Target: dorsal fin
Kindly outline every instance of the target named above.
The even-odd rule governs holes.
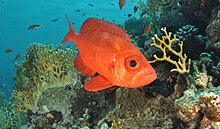
[[[111,33],[120,37],[130,42],[130,38],[128,34],[127,34],[125,30],[124,30],[118,26],[112,23],[102,20],[94,18],[90,18],[86,20],[83,24],[81,28],[80,33],[91,31],[97,31],[97,30]]]

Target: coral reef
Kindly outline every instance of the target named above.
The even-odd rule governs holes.
[[[219,9],[220,11],[220,6],[217,7],[212,10],[212,14],[211,15],[212,17],[209,24],[206,29],[206,33],[208,37],[209,40],[208,41],[206,45],[206,49],[211,52],[216,52],[214,53],[218,56],[220,56],[220,33],[219,29],[220,25],[220,13]]]
[[[214,86],[216,87],[220,85],[220,75],[219,77],[220,73],[220,62],[219,64],[220,59],[218,58],[219,59],[212,58],[214,57],[210,54],[205,52],[200,55],[200,60],[196,61],[192,61],[194,62],[193,65],[194,69],[195,69],[194,74],[198,74],[197,75],[200,73],[201,70],[204,74],[205,73],[211,76],[211,81],[213,85]],[[195,68],[196,66],[198,68]],[[200,71],[199,70],[200,68]]]
[[[157,4],[155,7],[155,1],[151,1],[145,0],[147,1],[140,0],[137,5],[134,6],[134,13],[138,12],[140,16],[140,18],[144,17],[147,18],[150,23],[149,23],[151,26],[151,31],[152,29],[154,33],[158,33],[158,34],[160,33],[159,28],[157,24],[158,21],[160,17],[162,6],[160,5],[158,6]]]
[[[13,107],[12,106],[13,102],[9,102],[1,98],[5,97],[2,95],[4,94],[0,94],[0,99],[1,97],[0,104],[0,128],[3,129],[15,128],[19,128],[23,125],[27,123],[27,115],[23,113],[19,112],[15,112]]]
[[[217,126],[218,129],[220,127],[217,122],[220,122],[220,95],[219,97],[220,91],[220,87],[211,87],[213,88],[208,88],[202,91],[203,92],[199,91],[196,92],[191,89],[185,91],[183,96],[175,101],[175,107],[177,114],[178,117],[184,122],[188,123],[189,125],[189,127],[196,127],[198,123],[197,122],[198,120],[202,118],[207,120],[201,120],[199,126],[205,128],[206,128],[209,126],[211,126],[213,128]]]
[[[205,114],[208,119],[214,122],[220,122],[220,102],[219,89],[212,89],[214,90],[207,92],[209,93],[205,93],[201,94],[199,101],[199,103],[203,113]]]
[[[77,83],[72,84],[65,87],[55,87],[45,91],[41,96],[37,103],[39,107],[35,112],[31,111],[28,115],[29,119],[26,125],[23,126],[26,128],[65,128],[71,128],[75,129],[92,128],[97,129],[111,127],[107,123],[107,118],[108,112],[112,110],[115,106],[115,91],[103,91],[94,93],[84,90],[82,83],[80,82],[81,78],[79,75]],[[108,119],[110,119],[109,117],[108,115]]]
[[[178,118],[180,118],[182,122],[186,124],[185,128],[198,128],[202,129],[209,128],[219,128],[220,126],[219,124],[220,120],[220,109],[219,111],[220,104],[219,106],[220,100],[220,86],[215,84],[212,78],[217,78],[212,76],[215,75],[211,72],[214,68],[213,66],[213,62],[211,58],[211,55],[207,53],[202,53],[200,56],[200,60],[198,61],[192,61],[192,69],[190,73],[186,76],[185,77],[187,81],[186,91],[184,91],[184,95],[181,97],[175,100],[175,108]]]
[[[76,83],[72,83],[64,87],[54,87],[44,91],[40,96],[36,104],[38,108],[33,109],[27,113],[28,117],[26,124],[22,123],[24,128],[62,128],[85,129],[113,129],[136,128],[147,128],[151,129],[160,128],[168,129],[173,128],[196,128],[219,127],[218,123],[219,119],[218,115],[219,111],[219,87],[212,87],[208,67],[211,67],[213,63],[210,55],[202,54],[200,61],[192,61],[191,71],[183,76],[177,72],[171,72],[166,68],[171,64],[167,63],[158,63],[155,68],[158,74],[158,77],[161,82],[155,83],[152,87],[159,88],[166,92],[163,96],[157,94],[158,90],[151,96],[146,96],[144,92],[137,89],[131,89],[119,88],[113,91],[108,90],[92,93],[88,92],[83,89],[83,84],[86,78],[75,72],[72,76],[76,81]],[[181,92],[185,90],[183,87],[188,89],[182,97]],[[149,92],[151,89],[146,86],[145,91]],[[176,92],[168,93],[175,87]],[[166,85],[168,81],[170,85]],[[181,90],[177,88],[183,88]]]
[[[146,39],[146,36],[142,35],[144,34],[144,30],[147,25],[150,25],[150,19],[145,17],[142,17],[138,19],[134,17],[130,18],[124,22],[123,26],[129,35],[130,35],[131,41],[136,46],[144,49],[144,43]],[[152,35],[153,33],[153,31],[151,31],[150,30],[149,35]]]
[[[211,17],[210,16],[212,9],[219,5],[219,1],[215,0],[210,1],[206,0],[204,3],[204,4],[197,0],[192,0],[188,1],[186,0],[182,0],[182,2],[180,2],[179,11],[183,16],[187,17],[190,21],[190,23],[192,23],[197,27],[200,34],[205,35],[205,31],[206,27],[208,24]]]
[[[188,25],[186,25],[181,28],[179,28],[179,29],[176,33],[177,38],[181,41],[185,41],[189,39],[190,37],[191,39],[193,35],[194,36],[197,32],[198,28],[194,27],[196,26]]]
[[[123,25],[128,34],[131,35],[132,38],[136,37],[134,36],[139,36],[143,35],[145,27],[149,24],[151,24],[148,22],[150,22],[148,18],[144,17],[143,17],[139,19],[138,19],[134,17],[133,17],[131,18],[130,18],[124,22],[124,25]]]
[[[37,43],[35,43],[30,45],[27,49],[27,53],[23,62],[22,63],[17,65],[17,72],[15,77],[14,78],[16,84],[15,85],[11,98],[18,102],[14,104],[14,105],[17,111],[22,111],[26,112],[29,109],[33,109],[36,105],[39,98],[42,94],[45,91],[50,88],[57,87],[63,87],[67,85],[71,84],[75,81],[73,77],[74,73],[74,71],[72,63],[76,55],[76,52],[70,49],[69,49],[59,46],[56,48],[50,45],[45,45]]]
[[[198,101],[195,97],[195,95],[194,91],[190,90],[188,90],[184,92],[184,96],[176,100],[175,101],[175,107],[177,114],[177,115],[183,122],[196,121],[198,119],[199,115],[199,110],[200,110],[199,108]]]
[[[202,73],[199,73],[196,77],[195,84],[197,88],[201,89],[205,89],[206,88],[209,81],[209,77],[208,79],[207,74],[206,72]]]
[[[16,64],[17,71],[14,78],[15,82],[14,90],[9,103],[1,102],[0,109],[0,127],[4,129],[11,128],[52,128],[93,129],[137,129],[141,128],[154,129],[170,129],[197,128],[201,129],[214,128],[220,128],[220,65],[219,50],[220,52],[219,29],[220,7],[216,7],[219,1],[215,0],[202,2],[198,0],[141,0],[134,7],[134,13],[140,14],[140,18],[130,17],[122,26],[130,36],[132,43],[136,45],[147,58],[151,61],[152,65],[157,73],[158,79],[149,85],[134,89],[118,88],[114,90],[105,90],[93,93],[83,89],[84,82],[90,78],[79,74],[74,69],[73,62],[78,52],[73,49],[67,48],[60,46],[56,47],[35,43],[30,45],[27,49],[27,53],[22,64]],[[143,35],[145,27],[149,25],[151,29],[147,35]],[[163,25],[167,27],[160,30]],[[177,33],[174,36],[171,32]],[[166,32],[168,28],[170,32]],[[0,95],[0,101],[2,100]]]
[[[104,118],[107,114],[107,112],[113,110],[115,106],[115,91],[113,91],[105,90],[100,92],[92,93],[86,91],[82,88],[82,84],[79,83],[80,87],[80,88],[75,89],[76,94],[76,98],[72,98],[72,105],[71,109],[73,117],[76,121],[77,126],[81,126],[82,127],[86,126],[92,128],[96,128],[94,127],[99,126],[98,123],[100,123],[99,121]]]
[[[171,38],[172,34],[170,31],[169,35],[166,30],[166,28],[164,28],[160,29],[164,32],[165,36],[162,36],[161,40],[156,34],[154,38],[152,38],[153,42],[152,46],[154,46],[162,51],[163,56],[161,58],[156,55],[154,55],[155,60],[149,62],[152,63],[153,63],[157,61],[166,61],[174,65],[175,65],[176,68],[174,68],[170,71],[172,72],[175,71],[181,73],[181,74],[185,73],[189,73],[190,68],[190,64],[191,60],[189,58],[188,63],[188,69],[186,65],[187,57],[185,53],[183,56],[183,42],[178,42],[179,50],[180,48],[179,52],[175,51],[172,47],[173,43],[176,43],[178,41],[175,35],[174,36],[172,40]],[[178,61],[173,60],[166,52],[168,50],[176,56],[178,57]],[[158,41],[159,43],[155,42]]]
[[[162,12],[160,17],[158,21],[158,25],[162,27],[165,27],[166,25],[166,28],[173,32],[177,31],[179,28],[180,27],[190,23],[188,18],[183,16],[181,13],[180,14],[178,9],[174,9],[176,10],[166,11],[166,10],[163,12]]]
[[[220,41],[220,29],[219,31],[220,23],[220,19],[213,19],[215,20],[211,21],[211,23],[207,26],[206,31],[208,38],[212,41]]]
[[[171,97],[165,98],[159,95],[155,97],[151,98],[145,98],[140,91],[139,91],[135,89],[118,89],[116,93],[116,109],[115,111],[117,115],[115,120],[113,121],[112,125],[112,129],[136,128],[138,129],[141,128],[150,128],[148,129],[162,128],[166,129],[175,128],[174,122],[173,119],[175,118],[175,114],[173,106],[173,101],[174,101]]]
[[[206,50],[211,52],[215,52],[215,53],[218,57],[220,54],[219,55],[220,51],[220,41],[216,42],[209,40],[206,45]]]

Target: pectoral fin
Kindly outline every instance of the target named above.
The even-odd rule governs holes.
[[[86,66],[81,57],[79,53],[74,62],[74,65],[78,71],[79,71],[83,74],[87,76],[94,76],[96,72],[91,69],[87,66]]]
[[[115,86],[108,81],[108,80],[103,77],[104,76],[98,75],[100,76],[97,76],[93,78],[86,82],[85,86],[84,84],[84,89],[88,90],[86,91],[91,91],[95,92],[101,90],[109,88],[113,86]]]

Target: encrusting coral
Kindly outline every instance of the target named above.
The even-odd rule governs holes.
[[[45,45],[37,43],[32,43],[27,49],[27,53],[24,60],[21,64],[16,64],[17,72],[14,78],[15,82],[15,86],[11,98],[17,102],[14,105],[17,111],[21,111],[25,112],[29,109],[33,109],[36,105],[39,98],[42,94],[45,91],[49,88],[58,87],[63,87],[72,83],[76,80],[73,79],[74,69],[72,63],[75,60],[76,52],[69,48],[65,48],[61,46],[59,46],[56,48],[51,45]]]
[[[178,42],[178,40],[174,34],[174,36],[172,40],[171,37],[172,33],[170,31],[169,34],[166,30],[166,27],[161,29],[164,33],[166,35],[162,36],[162,39],[161,39],[156,35],[152,38],[153,42],[151,45],[157,47],[155,48],[159,48],[162,51],[163,55],[161,58],[156,55],[154,55],[154,59],[155,58],[152,62],[151,60],[150,63],[153,63],[157,61],[166,61],[174,65],[175,65],[176,68],[174,68],[170,71],[172,72],[175,71],[181,73],[181,74],[185,73],[189,73],[190,69],[191,60],[189,58],[188,63],[188,69],[186,65],[187,57],[185,53],[183,56],[183,42]],[[173,60],[167,53],[167,49],[168,50],[173,54],[178,57],[178,61]],[[172,48],[173,44],[174,43],[178,43],[179,49],[180,49],[179,52],[176,51]],[[158,40],[159,44],[157,42]]]
[[[208,64],[212,64],[211,62],[207,63],[208,62],[205,63],[203,58],[201,58],[200,61],[193,61],[192,63],[192,67],[191,72],[187,77],[188,82],[187,85],[187,90],[185,91],[183,96],[175,100],[175,104],[174,104],[177,115],[180,120],[185,123],[188,128],[197,128],[201,129],[212,128],[220,128],[220,87],[218,86],[213,86],[212,81],[213,83],[212,79],[213,77],[208,73],[210,73],[207,68]],[[199,62],[203,62],[203,63],[200,64]],[[201,57],[204,56],[203,54]]]
[[[202,118],[200,117],[206,118],[206,121],[201,121],[200,124],[201,125],[203,126],[208,124],[213,127],[220,122],[220,97],[219,95],[220,91],[220,87],[211,87],[213,88],[208,88],[202,91],[200,91],[196,92],[191,89],[185,91],[183,96],[175,101],[175,107],[177,114],[178,117],[184,122],[186,122],[192,125],[193,123],[196,125],[198,120]],[[220,127],[220,125],[217,126]]]

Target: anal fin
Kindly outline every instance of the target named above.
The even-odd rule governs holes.
[[[83,74],[87,76],[94,76],[96,72],[91,69],[87,66],[86,66],[81,57],[79,53],[74,62],[74,64],[75,68]]]
[[[99,75],[95,77],[86,82],[85,86],[84,84],[84,89],[88,90],[86,91],[91,91],[95,92],[101,90],[109,88],[115,85],[111,84],[107,79],[106,80],[103,76]]]

